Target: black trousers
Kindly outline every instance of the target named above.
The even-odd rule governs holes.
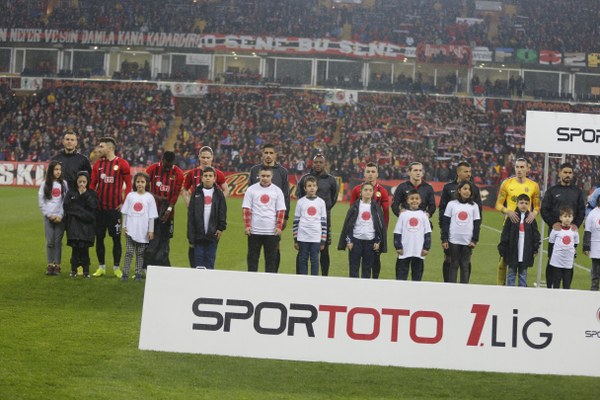
[[[460,271],[460,283],[469,283],[471,264],[470,266],[470,261],[472,253],[472,249],[466,245],[462,245],[449,243],[449,247],[451,260],[448,278],[449,282],[456,283],[459,269]]]
[[[173,232],[174,222],[172,219],[162,223],[158,217],[155,221],[154,239],[149,242],[144,254],[144,264],[143,268],[146,269],[147,265],[167,266],[171,266],[169,255],[170,253],[170,242]]]
[[[271,273],[277,273],[278,269],[277,263],[279,242],[280,242],[280,237],[275,235],[257,235],[253,234],[248,237],[248,244],[247,263],[248,271],[253,272],[258,271],[258,264],[261,250],[264,246],[265,271]]]
[[[562,285],[563,289],[570,289],[573,276],[573,268],[568,269],[566,268],[560,268],[549,265],[550,271],[552,278],[552,284],[551,288],[560,289],[562,281]]]
[[[413,281],[421,281],[422,279],[424,268],[424,259],[417,257],[409,257],[401,259],[397,259],[396,264],[396,280],[407,280],[409,273],[409,268],[411,271],[411,277]]]
[[[445,249],[443,250],[444,254],[444,258],[442,270],[444,283],[445,282],[447,283],[451,281],[449,281],[449,273],[451,262],[450,250],[449,249]],[[472,270],[472,266],[470,262],[469,267],[469,280],[470,278],[470,274]]]
[[[96,213],[96,254],[100,265],[105,265],[105,247],[104,240],[107,230],[113,241],[113,252],[112,250],[114,266],[119,266],[122,253],[122,248],[120,232],[121,232],[121,214],[119,210],[102,210],[98,209]]]
[[[82,267],[84,275],[89,275],[90,259],[89,253],[89,249],[90,245],[87,243],[81,242],[77,242],[72,244],[72,253],[70,261],[71,265],[71,271],[75,273],[77,272],[77,268],[80,266]]]

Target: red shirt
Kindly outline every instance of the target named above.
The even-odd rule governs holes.
[[[389,222],[389,195],[387,191],[382,185],[376,184],[374,187],[374,197],[375,201],[380,205],[383,211],[384,217],[385,228],[387,229]],[[361,185],[356,185],[353,189],[351,193],[351,205],[360,198]]]
[[[179,196],[183,182],[183,171],[177,166],[173,165],[170,170],[166,171],[163,167],[163,163],[159,162],[149,166],[146,171],[150,177],[150,192],[153,194],[166,199],[171,207],[175,205]],[[157,200],[157,206],[160,212],[160,206]]]
[[[128,162],[119,157],[115,157],[112,161],[102,158],[95,162],[92,171],[89,188],[97,192],[99,200],[98,208],[104,210],[113,210],[120,206],[124,200],[127,193],[131,192],[132,186],[130,167]],[[122,188],[125,183],[125,189]]]
[[[202,175],[203,167],[197,167],[193,169],[186,172],[184,177],[183,188],[189,191],[192,190],[202,182]],[[225,176],[223,172],[215,168],[216,172],[216,183],[219,188],[222,188],[222,186],[225,182]]]

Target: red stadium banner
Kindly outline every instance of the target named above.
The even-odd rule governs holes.
[[[417,47],[416,53],[417,57],[417,62],[421,63],[440,64],[472,66],[472,50],[470,46],[454,45],[440,45],[426,44],[420,43]]]
[[[22,43],[72,44],[106,46],[132,46],[199,49],[210,51],[238,51],[280,53],[291,54],[327,54],[347,56],[361,58],[387,58],[401,61],[405,59],[405,47],[385,42],[375,42],[365,43],[348,40],[335,40],[327,38],[305,38],[240,35],[204,34],[184,33],[134,32],[128,31],[118,32],[83,30],[37,29],[13,28],[0,28],[0,42]]]

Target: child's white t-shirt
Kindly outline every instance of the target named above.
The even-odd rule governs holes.
[[[66,182],[62,184],[56,181],[53,181],[50,199],[46,199],[44,196],[45,181],[41,183],[38,193],[38,203],[43,215],[47,217],[51,215],[55,215],[63,217],[64,213],[63,204],[64,197],[67,190]]]
[[[127,235],[131,237],[136,243],[148,243],[148,233],[153,225],[154,219],[158,218],[158,214],[155,201],[152,195],[147,192],[141,195],[136,192],[130,192],[127,196],[120,211],[126,216],[123,228],[127,229]],[[152,226],[150,222],[152,220]]]
[[[402,234],[403,255],[398,255],[398,259],[402,259],[412,257],[424,258],[421,254],[422,252],[425,238],[425,234],[432,232],[430,222],[426,214],[423,210],[406,210],[401,213],[399,217],[394,230],[394,234]]]
[[[243,201],[242,208],[248,208],[251,212],[251,233],[258,235],[274,235],[277,221],[277,211],[286,210],[284,195],[280,188],[273,184],[263,188],[259,182],[250,186],[246,191]]]
[[[444,214],[446,217],[450,217],[449,240],[450,243],[461,245],[467,245],[472,241],[474,226],[474,220],[478,220],[481,218],[477,204],[462,203],[457,200],[453,200],[448,203]]]
[[[519,235],[518,240],[518,262],[523,262],[524,249],[525,229],[525,213],[520,213]]]
[[[214,185],[212,188],[208,189],[203,188],[204,204],[204,221],[205,235],[208,231],[210,218],[211,214],[212,206],[212,202],[214,191]]]
[[[596,207],[591,211],[586,218],[585,225],[585,231],[591,233],[591,239],[590,258],[600,258],[600,208]]]
[[[297,241],[311,243],[320,243],[322,238],[322,221],[326,221],[327,216],[326,207],[324,200],[318,197],[310,199],[306,197],[302,197],[297,201],[295,211],[295,219],[298,218],[298,224]]]
[[[353,233],[353,237],[360,240],[373,240],[375,237],[375,232],[373,220],[373,217],[371,213],[371,203],[364,203],[360,200],[359,206],[359,210],[356,221],[354,227]]]
[[[574,231],[570,228],[562,229],[557,231],[557,230],[552,229],[549,236],[549,243],[554,243],[554,246],[550,263],[553,267],[569,269],[573,268],[575,253],[575,244],[579,244],[579,235],[577,231]]]

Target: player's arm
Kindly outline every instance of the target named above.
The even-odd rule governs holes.
[[[286,222],[289,217],[290,207],[290,189],[289,184],[288,173],[286,169],[282,168],[280,168],[281,172],[282,181],[282,187],[281,187],[284,197],[285,204],[286,208],[284,218]],[[285,226],[284,224],[284,228],[285,230]]]
[[[331,208],[333,208],[337,202],[338,198],[339,189],[338,184],[338,180],[333,177],[331,177],[332,185],[330,185],[331,189],[331,198],[330,196],[331,202]]]
[[[399,216],[401,203],[402,203],[402,192],[401,185],[398,185],[394,193],[392,202],[391,207],[392,211],[394,215]]]
[[[538,184],[532,181],[534,184],[534,188],[532,191],[532,196],[531,194],[532,199],[533,211],[530,213],[525,221],[527,223],[531,223],[536,217],[540,212],[541,208],[541,196],[539,186]]]
[[[577,206],[575,212],[574,224],[578,227],[582,225],[584,223],[585,219],[585,201],[583,193],[583,191],[580,191],[577,200]]]
[[[351,192],[351,197],[350,204],[354,204],[359,198],[360,190],[360,185],[356,185]]]
[[[121,167],[121,172],[123,180],[125,185],[125,189],[122,198],[123,202],[127,195],[128,194],[132,191],[132,179],[130,167],[128,163],[123,162],[123,164]]]
[[[297,182],[295,195],[296,199],[299,199],[305,196],[306,194],[304,188],[304,182],[306,175],[303,175],[300,180]]]
[[[97,190],[98,180],[98,169],[96,165],[94,165],[94,167],[92,170],[91,176],[90,178],[89,189],[91,189],[95,191]]]
[[[428,205],[426,211],[429,215],[428,215],[430,219],[434,214],[436,210],[435,197],[435,195],[432,187],[430,185],[429,188],[428,193],[429,191],[428,198]]]
[[[186,172],[184,178],[182,187],[180,192],[182,197],[183,197],[187,208],[189,206],[191,196],[190,189],[192,185],[192,172],[191,170]]]
[[[389,224],[389,203],[390,203],[388,191],[384,189],[382,193],[382,198],[381,205],[383,213],[385,226],[384,227],[386,230]]]
[[[542,200],[540,209],[542,218],[547,225],[551,226],[558,221],[556,218],[556,213],[552,210],[554,210],[553,194],[551,189],[546,191],[546,192]]]
[[[505,214],[508,210],[505,206],[508,192],[507,187],[508,184],[506,180],[501,184],[500,190],[499,188],[497,199],[495,205],[496,210],[497,210]]]
[[[441,226],[441,219],[444,214],[446,208],[448,203],[450,200],[450,195],[448,187],[448,185],[444,185],[440,198],[439,207],[438,205],[439,220],[440,228]]]
[[[175,180],[174,187],[172,191],[170,196],[169,203],[171,207],[174,207],[179,197],[179,193],[181,192],[183,183],[183,173],[180,169],[176,169],[178,170],[175,170],[176,175]]]
[[[225,182],[220,186],[223,193],[225,197],[228,197],[230,192],[229,186],[228,186],[227,182]]]

